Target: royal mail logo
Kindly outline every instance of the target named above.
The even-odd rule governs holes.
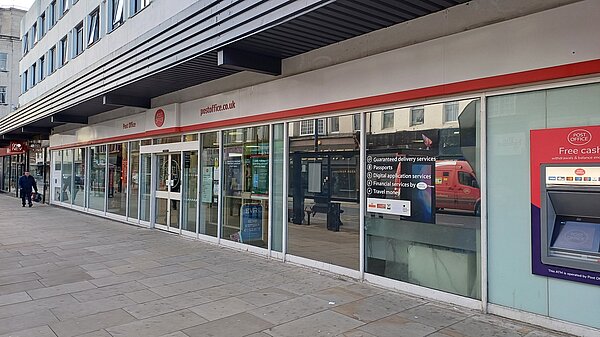
[[[155,113],[154,119],[156,127],[161,127],[164,125],[165,117],[165,113],[163,109],[158,109]]]
[[[21,142],[11,142],[9,148],[9,153],[21,153],[26,151],[27,149],[27,147],[25,143]]]
[[[582,168],[579,168],[575,170],[575,174],[578,175],[585,175],[586,171]]]
[[[592,134],[588,131],[584,129],[577,129],[572,131],[568,134],[567,139],[569,143],[576,146],[580,146],[588,144],[592,139]]]

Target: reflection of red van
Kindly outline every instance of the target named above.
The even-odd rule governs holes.
[[[436,190],[436,209],[454,209],[471,211],[476,215],[480,215],[480,199],[481,197],[479,185],[476,178],[475,173],[467,161],[461,160],[441,160],[436,162],[436,178],[435,182]]]

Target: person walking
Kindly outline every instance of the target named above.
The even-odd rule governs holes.
[[[32,192],[32,188],[36,194],[38,191],[36,182],[34,178],[30,176],[30,172],[25,171],[23,176],[19,177],[18,184],[20,189],[20,193],[22,201],[22,207],[25,207],[27,201],[29,207],[32,207],[32,200],[31,196]]]

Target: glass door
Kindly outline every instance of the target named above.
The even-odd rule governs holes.
[[[156,227],[162,229],[176,232],[180,232],[181,186],[181,153],[161,153],[156,155],[156,184],[155,188],[156,192],[155,223]]]

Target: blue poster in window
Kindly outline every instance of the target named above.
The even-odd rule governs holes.
[[[241,206],[241,211],[240,242],[246,242],[262,240],[263,233],[262,225],[263,221],[262,216],[262,206],[257,204],[247,204]]]

